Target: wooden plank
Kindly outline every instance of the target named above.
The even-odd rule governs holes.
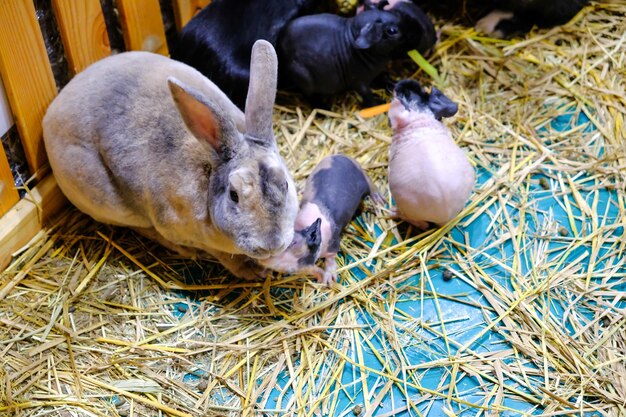
[[[3,148],[0,143],[0,217],[4,214],[19,201],[19,196],[14,184],[14,181],[6,155]]]
[[[42,136],[41,122],[49,103],[55,96],[57,91],[41,32],[36,17],[33,1],[1,0],[0,5],[0,72],[20,135],[29,167],[32,173],[41,178],[47,169],[45,152]]]
[[[160,53],[167,56],[168,51],[159,0],[118,0],[117,4],[119,8],[121,20],[122,29],[127,50],[141,50]]]
[[[74,0],[53,0],[52,4],[69,64],[70,70],[74,74],[78,73],[94,62],[110,55],[111,51],[109,39],[101,5],[99,0],[82,0],[79,4]]]
[[[174,11],[176,23],[178,30],[179,30],[187,24],[189,20],[197,14],[200,10],[208,5],[212,0],[174,0]]]
[[[67,200],[59,188],[53,176],[49,174],[25,197],[20,201],[0,219],[0,271],[4,270],[11,260],[13,253],[28,243],[44,226],[49,219],[67,204]]]
[[[3,84],[0,77],[0,136],[2,136],[14,125],[14,121],[12,115],[8,102]]]

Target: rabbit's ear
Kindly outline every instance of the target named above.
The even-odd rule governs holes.
[[[225,148],[233,148],[235,144],[229,143],[237,138],[236,129],[232,120],[224,116],[224,112],[218,104],[204,96],[199,92],[183,84],[178,80],[173,77],[168,77],[168,83],[171,93],[185,124],[191,132],[196,138],[205,142],[218,153]]]
[[[277,85],[277,58],[276,53],[272,45],[268,42],[264,40],[258,40],[253,44],[251,59],[249,88],[245,108],[246,132],[249,136],[267,143],[268,144],[275,144],[272,125],[272,117]]]

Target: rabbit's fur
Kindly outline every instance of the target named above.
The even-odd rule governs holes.
[[[258,270],[252,258],[264,258],[282,251],[291,242],[298,205],[294,183],[278,151],[272,128],[272,110],[276,90],[277,62],[273,47],[265,41],[258,41],[253,48],[250,85],[245,115],[210,81],[191,67],[159,55],[143,52],[128,52],[103,59],[76,76],[60,93],[50,106],[43,122],[45,145],[54,174],[62,191],[79,209],[101,222],[130,227],[185,255],[212,255],[238,277],[252,278]]]

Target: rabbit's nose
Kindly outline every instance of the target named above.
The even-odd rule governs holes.
[[[272,256],[276,255],[281,251],[274,249],[272,249],[264,247],[265,248],[257,248],[257,249],[253,251],[255,257],[259,259],[266,259]]]
[[[256,246],[252,252],[255,258],[261,259],[265,259],[272,256],[277,255],[282,252],[287,248],[288,244],[283,238],[279,237],[272,237],[264,241],[262,245]]]
[[[258,249],[253,252],[255,258],[262,260],[272,257],[272,252],[267,251],[263,249]]]
[[[264,248],[268,253],[269,254],[277,254],[283,251],[287,246],[286,242],[282,238],[278,237],[273,237],[275,238],[270,239],[266,248]]]

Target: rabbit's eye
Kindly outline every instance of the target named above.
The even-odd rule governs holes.
[[[234,203],[238,203],[239,202],[239,198],[237,192],[231,189],[229,194],[230,198]]]

